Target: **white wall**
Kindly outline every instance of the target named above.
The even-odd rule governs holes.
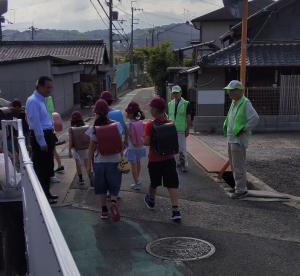
[[[219,41],[220,36],[229,31],[230,30],[230,26],[232,26],[239,22],[240,21],[221,21],[219,22],[204,22],[201,24],[202,28],[201,27],[202,33],[202,41],[205,42],[215,40],[216,45],[220,47],[222,46],[220,40]]]
[[[57,75],[53,76],[54,86],[53,96],[54,100],[55,108],[56,111],[62,114],[67,112],[73,107],[74,103],[73,82],[73,73],[69,73],[71,74]]]
[[[38,78],[43,75],[50,76],[50,61],[45,60],[43,61],[35,61],[20,63],[0,65],[0,88],[2,92],[1,97],[11,100],[18,98],[25,104],[27,97],[30,96],[35,88],[35,85]]]

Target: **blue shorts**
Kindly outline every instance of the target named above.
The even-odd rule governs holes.
[[[125,153],[125,156],[130,163],[136,163],[142,159],[142,158],[146,157],[146,148],[144,147],[140,148],[134,149],[127,149]]]
[[[118,196],[120,190],[122,178],[122,174],[119,170],[118,167],[118,163],[94,163],[94,182],[95,194],[100,195],[106,195],[108,190],[111,196]]]

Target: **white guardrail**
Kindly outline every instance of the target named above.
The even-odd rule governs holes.
[[[24,228],[27,251],[27,256],[29,275],[38,276],[56,276],[60,275],[67,276],[79,276],[80,274],[69,249],[38,179],[33,168],[33,165],[27,150],[22,128],[22,121],[17,119],[9,121],[1,120],[2,128],[3,148],[5,164],[6,183],[0,185],[0,191],[4,194],[13,190],[21,190],[22,194],[24,221]],[[13,138],[13,129],[17,130],[18,136],[18,150],[21,178],[20,184],[18,181],[18,173],[16,169],[12,172],[9,171],[9,164],[10,160],[8,148],[7,134],[10,133]],[[14,142],[11,142],[13,166],[16,168],[17,163],[16,152]],[[10,180],[14,177],[14,181]]]

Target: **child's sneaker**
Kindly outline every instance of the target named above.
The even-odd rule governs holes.
[[[102,220],[107,220],[109,218],[109,214],[108,211],[102,211],[101,216],[100,216]]]
[[[141,183],[135,183],[131,185],[131,189],[136,190],[137,191],[141,189]]]
[[[151,199],[149,195],[147,193],[144,198],[144,200],[146,207],[150,209],[154,209],[155,205],[155,200]]]
[[[117,205],[114,203],[113,203],[111,207],[111,211],[112,219],[115,223],[116,222],[120,221],[120,213],[119,213]]]
[[[181,214],[179,210],[173,210],[172,213],[171,221],[172,220],[175,222],[180,223],[181,221]]]

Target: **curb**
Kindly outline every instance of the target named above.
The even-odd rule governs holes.
[[[300,197],[299,197],[284,193],[281,193],[277,191],[264,182],[263,181],[252,174],[248,172],[247,173],[247,179],[251,186],[252,185],[254,189],[261,191],[265,191],[274,192],[288,197],[290,201],[289,202],[285,202],[282,204],[284,204],[297,209],[300,209]],[[192,157],[190,153],[191,152],[188,152],[191,159],[195,161],[196,163],[205,173],[208,176],[217,183],[222,184],[223,186],[224,182],[218,179],[213,175],[215,174],[211,174],[205,171],[199,162]],[[212,147],[200,139],[201,142],[206,144],[211,150],[226,160],[228,158],[226,157],[220,153],[215,151]]]

